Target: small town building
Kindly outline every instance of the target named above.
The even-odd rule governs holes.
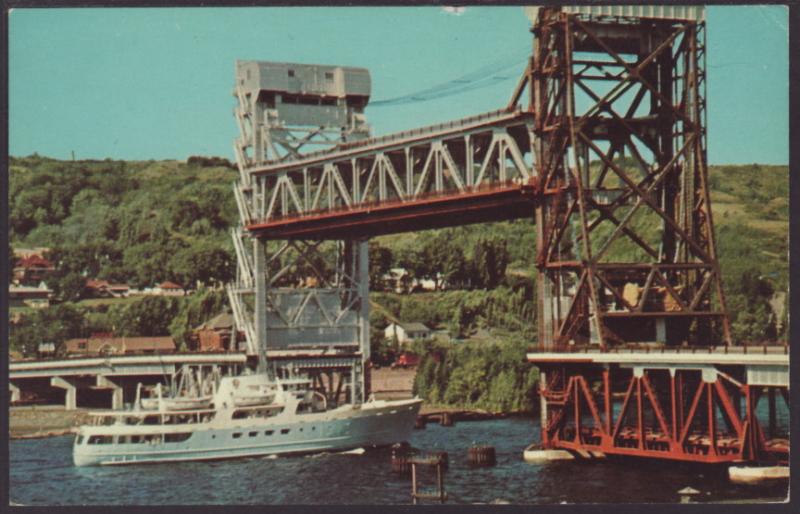
[[[153,289],[154,294],[164,296],[185,296],[186,292],[183,287],[173,282],[169,281],[165,281],[158,285]]]
[[[52,291],[42,282],[38,287],[26,286],[21,286],[11,285],[9,288],[9,307],[21,307],[44,308],[49,306],[52,295]]]
[[[49,342],[38,343],[37,352],[37,357],[42,358],[54,357],[56,351],[56,347],[55,343]]]
[[[130,287],[126,284],[112,284],[105,280],[88,279],[86,282],[85,291],[87,297],[94,298],[121,298],[129,296],[130,292]]]
[[[196,327],[193,332],[192,337],[193,347],[198,351],[204,352],[209,351],[232,351],[237,349],[236,345],[235,328],[235,322],[233,316],[228,310]]]
[[[54,272],[55,268],[53,264],[48,260],[37,254],[29,254],[18,259],[15,264],[13,271],[13,278],[16,283],[23,285],[35,285],[45,280]]]
[[[165,336],[143,337],[115,337],[110,334],[93,334],[88,338],[76,338],[65,341],[59,352],[66,356],[91,355],[111,355],[144,354],[172,353],[177,349],[173,337]]]
[[[385,339],[396,339],[401,345],[413,341],[428,339],[432,336],[432,330],[422,323],[416,322],[410,322],[406,323],[392,323],[385,328]]]

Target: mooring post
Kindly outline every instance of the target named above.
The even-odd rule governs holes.
[[[416,466],[416,463],[412,461],[411,463],[412,483],[412,504],[416,505],[418,503],[417,492]]]

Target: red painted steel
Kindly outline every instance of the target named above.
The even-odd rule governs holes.
[[[344,237],[370,236],[491,221],[496,221],[533,216],[537,190],[535,183],[523,184],[508,182],[464,192],[452,191],[445,194],[426,196],[414,201],[397,201],[368,204],[332,211],[327,210],[280,218],[261,223],[254,223],[245,227],[254,235],[269,239],[338,239]]]
[[[605,454],[710,463],[758,461],[783,464],[788,462],[789,441],[776,436],[774,426],[770,438],[765,435],[756,411],[761,388],[744,384],[736,384],[720,372],[714,382],[704,382],[699,370],[674,369],[667,381],[663,375],[668,372],[663,369],[645,369],[639,377],[629,369],[617,368],[614,373],[618,379],[623,372],[629,374],[621,401],[615,400],[612,385],[611,368],[598,373],[597,366],[540,364],[548,378],[541,392],[546,404],[547,417],[541,439],[544,447]],[[788,394],[785,388],[774,387],[766,390],[781,393],[788,406]],[[772,401],[766,414],[775,423],[775,407]],[[684,411],[685,400],[690,400],[688,412]],[[726,383],[736,388],[732,394]],[[744,410],[742,414],[740,398],[744,400]],[[602,403],[604,415],[600,415]]]

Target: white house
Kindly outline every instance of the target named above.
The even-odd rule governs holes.
[[[417,340],[423,340],[432,337],[432,330],[422,323],[414,322],[407,323],[392,323],[385,328],[385,339],[392,339],[396,337],[399,343],[402,344]]]

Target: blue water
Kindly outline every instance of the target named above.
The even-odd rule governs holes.
[[[192,463],[178,463],[122,467],[73,467],[71,460],[72,437],[10,441],[10,500],[27,505],[73,505],[244,504],[410,504],[411,479],[393,474],[390,466],[391,449],[371,449],[361,455],[334,454]],[[532,419],[517,418],[476,422],[457,422],[452,428],[430,423],[426,429],[414,431],[411,443],[416,449],[448,451],[450,464],[444,480],[450,503],[487,503],[498,502],[547,504],[563,503],[677,502],[677,490],[690,486],[702,492],[698,501],[709,501],[777,498],[786,497],[787,484],[748,486],[730,484],[726,468],[641,460],[610,460],[557,462],[540,465],[527,464],[522,459],[522,451],[531,442],[538,439],[538,428]],[[467,461],[467,448],[474,443],[489,444],[496,448],[497,466],[490,468],[471,468]],[[421,482],[434,486],[433,476],[424,475]]]

